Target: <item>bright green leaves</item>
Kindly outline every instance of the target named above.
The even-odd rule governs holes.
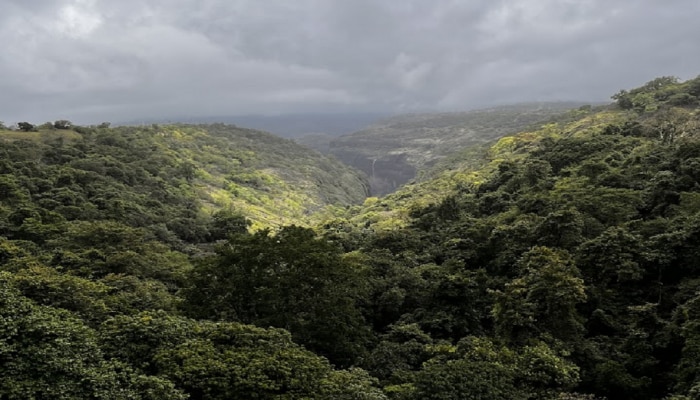
[[[224,332],[213,332],[200,339],[189,340],[171,348],[163,348],[155,357],[159,371],[196,398],[219,399],[233,399],[268,398],[291,399],[310,395],[320,391],[321,380],[330,373],[330,367],[326,361],[291,343],[291,338],[283,336],[275,339],[276,332],[254,331],[250,329],[246,332],[225,332],[233,324],[221,325],[216,329]],[[259,342],[241,346],[236,344],[237,335],[256,335]],[[230,339],[220,334],[232,335]]]

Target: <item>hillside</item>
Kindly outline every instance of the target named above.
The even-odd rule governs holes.
[[[287,331],[223,321],[216,322],[185,318],[182,290],[189,286],[194,265],[218,253],[219,245],[233,235],[246,235],[250,227],[266,238],[268,228],[292,223],[306,225],[311,214],[328,205],[349,205],[364,199],[367,185],[356,173],[341,164],[271,134],[223,125],[183,125],[109,128],[107,123],[96,127],[72,126],[67,120],[35,127],[28,123],[18,123],[20,130],[0,129],[0,377],[0,399],[174,399],[197,398],[246,399],[288,391],[300,397],[341,398],[359,388],[378,399],[384,398],[364,371],[337,371],[327,360],[297,344]],[[327,258],[337,266],[343,265],[337,259]],[[296,227],[302,235],[312,231]]]
[[[499,137],[518,132],[534,124],[540,123],[567,110],[582,105],[571,103],[533,103],[465,112],[401,115],[378,122],[360,131],[330,140],[328,152],[347,164],[365,172],[370,180],[372,195],[378,196],[390,193],[430,169],[433,165],[458,149],[489,141]],[[320,137],[300,138],[302,143],[320,150],[325,150],[325,144]]]
[[[163,224],[180,238],[194,234],[196,225],[216,211],[223,209],[239,213],[249,219],[255,228],[304,222],[307,216],[327,205],[347,205],[360,203],[366,195],[366,184],[358,174],[335,161],[321,156],[294,143],[267,133],[220,124],[135,127],[55,129],[46,124],[36,132],[1,131],[5,180],[10,180],[33,206],[55,212],[68,219],[119,218],[128,215],[134,224],[146,226]],[[166,220],[161,216],[172,207],[180,207],[177,219]],[[31,170],[17,165],[31,165]]]
[[[683,83],[671,78],[657,78],[642,87],[614,95],[616,103],[602,110],[583,110],[575,120],[548,124],[460,153],[432,179],[408,186],[386,197],[369,199],[346,216],[326,223],[326,237],[366,255],[376,274],[377,294],[373,324],[387,330],[366,366],[390,389],[410,393],[409,398],[534,398],[527,382],[539,381],[541,391],[554,391],[536,398],[595,399],[695,399],[700,388],[700,372],[697,367],[700,272],[697,267],[700,230],[700,77]],[[433,349],[442,339],[451,344],[442,352]],[[527,368],[517,371],[522,356],[531,362]],[[399,369],[381,369],[389,361]],[[475,397],[472,393],[490,393],[484,397]]]

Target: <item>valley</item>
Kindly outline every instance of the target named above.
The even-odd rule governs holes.
[[[36,126],[28,122],[0,128],[0,399],[341,399],[386,400],[453,399],[688,400],[699,394],[700,282],[700,80],[659,77],[639,87],[617,92],[610,104],[592,106],[556,103],[530,104],[456,113],[399,116],[381,120],[353,134],[305,139],[330,156],[269,133],[222,123],[76,126],[66,120]]]
[[[364,172],[369,177],[372,196],[385,195],[394,191],[402,185],[422,176],[436,164],[447,157],[456,150],[486,143],[503,136],[516,133],[532,126],[543,123],[571,109],[583,106],[578,103],[534,103],[463,112],[405,115],[381,120],[357,132],[330,139],[326,152],[333,155],[341,161]]]

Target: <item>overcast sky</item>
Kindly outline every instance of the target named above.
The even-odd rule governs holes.
[[[536,100],[606,100],[619,89],[637,86],[657,76],[674,75],[686,80],[700,74],[700,0],[179,0],[0,0],[0,119],[8,124],[26,120],[38,123],[64,118],[80,123],[218,115],[273,114],[304,112],[463,110],[481,106]]]

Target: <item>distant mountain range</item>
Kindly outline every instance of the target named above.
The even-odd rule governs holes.
[[[157,120],[124,122],[118,125],[135,125],[157,123],[186,123],[197,124],[220,123],[231,124],[241,127],[269,132],[285,138],[295,138],[310,134],[325,134],[334,136],[355,132],[391,114],[385,113],[301,113],[299,114],[271,115],[214,116],[202,117],[183,117]]]
[[[345,163],[363,171],[369,176],[372,195],[384,195],[390,193],[432,167],[439,161],[459,149],[486,142],[536,126],[564,113],[568,110],[583,106],[583,103],[569,102],[550,102],[546,103],[527,103],[461,112],[414,114],[396,116],[379,121],[359,131],[336,138],[316,135],[297,139],[299,143],[333,155]]]

